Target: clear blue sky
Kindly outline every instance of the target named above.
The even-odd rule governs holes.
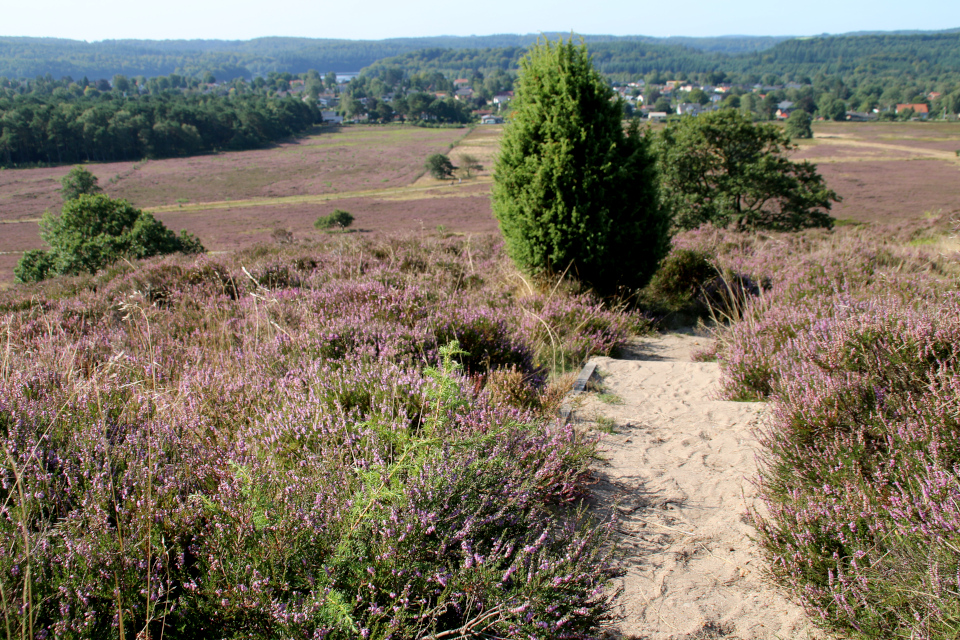
[[[317,1],[313,0],[218,0],[167,0],[156,2],[121,0],[0,0],[0,35],[39,36],[89,40],[132,38],[155,39],[248,39],[263,36],[293,36],[327,38],[371,39],[441,35],[479,35],[557,31],[596,34],[664,36],[672,35],[705,36],[738,34],[753,35],[809,35],[867,30],[923,29],[930,30],[960,27],[960,0],[846,2],[835,0],[702,0],[670,1],[615,0],[592,2],[581,0],[492,0],[440,2],[412,2],[408,0]]]

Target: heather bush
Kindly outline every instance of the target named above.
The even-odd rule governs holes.
[[[492,240],[358,240],[339,236],[315,247],[266,248],[230,256],[171,256],[0,292],[4,341],[0,363],[0,540],[0,603],[9,635],[39,637],[253,637],[408,638],[450,632],[515,637],[593,637],[610,612],[609,579],[616,574],[609,542],[612,523],[594,522],[578,508],[596,443],[534,411],[546,373],[545,343],[553,335],[568,362],[613,349],[636,321],[629,313],[609,311],[585,294],[517,292],[506,277],[501,246]],[[502,403],[499,389],[507,388],[524,402]],[[484,380],[510,379],[484,388]]]
[[[960,484],[960,369],[960,298],[957,293],[957,255],[932,253],[915,240],[944,232],[937,222],[911,229],[846,228],[796,236],[735,234],[701,230],[677,237],[678,246],[714,250],[720,262],[756,279],[770,278],[770,289],[747,301],[739,320],[719,332],[723,393],[730,399],[771,399],[773,409],[762,433],[763,450],[759,487],[766,512],[753,514],[772,575],[824,628],[844,636],[863,638],[957,638],[960,583],[960,512],[954,506]]]

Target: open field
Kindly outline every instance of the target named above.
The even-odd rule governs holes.
[[[457,232],[493,232],[496,228],[488,205],[489,171],[500,128],[456,129],[432,129],[398,126],[366,126],[331,129],[264,150],[142,162],[88,165],[110,196],[124,198],[152,212],[173,230],[184,228],[200,237],[209,251],[227,251],[269,240],[276,228],[288,229],[298,238],[318,236],[312,225],[316,218],[340,207],[355,215],[357,232],[433,229],[440,225]],[[9,280],[22,251],[43,247],[36,223],[45,209],[55,211],[60,207],[59,180],[70,168],[64,167],[0,171],[0,282]],[[486,168],[477,177],[458,183],[422,178],[424,159],[434,153],[445,153],[457,144],[464,145],[451,152],[455,160],[464,151],[477,157]]]
[[[440,225],[453,232],[479,233],[496,231],[488,200],[492,166],[503,127],[464,129],[430,129],[396,126],[363,126],[328,130],[264,150],[155,161],[90,165],[109,195],[123,198],[151,211],[173,230],[186,229],[200,237],[210,251],[229,251],[270,240],[273,230],[283,227],[301,239],[317,236],[311,223],[337,207],[353,213],[357,232],[433,229]],[[960,214],[960,127],[955,123],[815,123],[815,139],[800,142],[795,158],[815,161],[828,184],[844,198],[832,211],[837,218],[863,222],[899,222],[936,214]],[[69,167],[0,171],[0,281],[9,281],[21,251],[42,247],[36,222],[43,211],[59,208],[58,183]],[[425,157],[447,151],[457,165],[464,153],[476,157],[484,169],[465,181],[437,181],[422,171]]]
[[[814,139],[799,141],[799,148],[794,157],[815,162],[828,185],[844,198],[842,202],[833,207],[834,217],[862,222],[899,222],[939,213],[950,215],[960,213],[960,158],[954,152],[960,148],[960,125],[953,123],[814,123]]]

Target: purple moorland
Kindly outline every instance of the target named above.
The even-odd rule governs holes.
[[[402,638],[481,634],[499,637],[592,638],[610,614],[611,522],[593,522],[579,506],[596,443],[538,410],[547,374],[610,351],[628,335],[640,316],[605,310],[594,298],[559,287],[541,294],[512,275],[494,239],[394,239],[363,241],[338,235],[315,247],[263,248],[228,256],[172,257],[116,266],[100,273],[16,288],[0,294],[2,357],[0,372],[0,532],[0,593],[9,637],[195,637]],[[527,388],[523,393],[503,393],[496,380]],[[494,397],[525,397],[521,407],[494,401]]]

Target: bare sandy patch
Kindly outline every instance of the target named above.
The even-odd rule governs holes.
[[[651,640],[685,640],[729,637],[741,640],[821,637],[799,609],[765,581],[762,557],[751,537],[756,533],[746,511],[760,508],[751,479],[756,476],[758,445],[754,432],[763,419],[765,405],[715,400],[719,373],[718,364],[691,362],[690,350],[706,346],[710,339],[688,335],[670,335],[637,344],[627,359],[595,358],[604,394],[589,394],[576,413],[586,426],[603,426],[608,432],[601,436],[605,461],[597,467],[596,502],[600,509],[619,509],[619,544],[625,555],[626,574],[619,581],[623,591],[618,603],[621,618],[614,635]]]

